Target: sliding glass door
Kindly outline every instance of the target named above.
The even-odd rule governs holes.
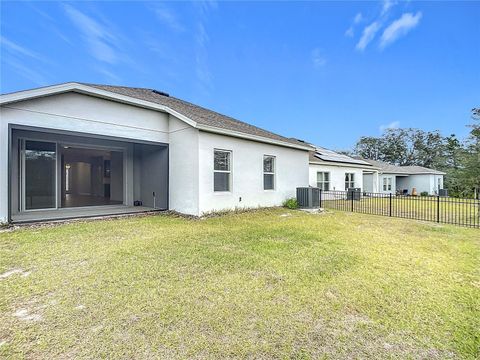
[[[22,151],[22,177],[22,206],[23,210],[51,209],[57,207],[56,191],[57,155],[56,143],[51,142],[21,139]]]

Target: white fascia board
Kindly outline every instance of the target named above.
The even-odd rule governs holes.
[[[419,173],[409,173],[409,175],[446,175],[446,173],[440,172],[423,172]]]
[[[407,177],[411,175],[407,173],[385,172],[380,172],[381,175],[394,176],[403,176]]]
[[[191,126],[196,127],[197,123],[189,118],[165,106],[147,101],[138,99],[104,90],[77,83],[70,82],[63,84],[22,91],[8,94],[0,96],[0,105],[52,95],[73,91],[75,92],[107,99],[110,100],[123,103],[164,112],[171,114]]]
[[[1,95],[0,98],[0,105],[2,105],[10,103],[44,96],[52,94],[55,94],[67,91],[72,88],[73,83],[65,83],[61,84],[25,90],[15,92]]]
[[[258,142],[293,148],[301,150],[310,151],[313,149],[308,146],[297,145],[292,143],[285,142],[265,137],[248,134],[241,132],[210,126],[202,124],[197,124],[197,128],[202,131],[218,134],[250,140]]]
[[[426,172],[408,173],[403,173],[397,172],[399,173],[393,172],[385,172],[382,174],[401,176],[406,176],[425,175],[446,175],[446,173],[440,172]]]
[[[433,171],[429,172],[413,173],[410,175],[446,175],[446,173],[441,171]]]
[[[367,166],[359,164],[351,163],[328,162],[316,161],[310,161],[309,163],[312,165],[330,166],[341,167],[347,167],[358,168],[370,171],[373,171],[380,170],[380,168],[372,166]]]

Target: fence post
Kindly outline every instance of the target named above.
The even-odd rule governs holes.
[[[441,222],[440,221],[440,197],[441,196],[437,195],[437,223]]]
[[[322,189],[319,189],[319,208],[322,208]]]
[[[389,215],[391,218],[392,214],[392,193],[389,193]]]
[[[351,211],[354,212],[354,191],[352,191],[354,190],[350,191],[351,201]],[[347,195],[348,197],[348,193],[347,191]]]
[[[477,227],[479,227],[480,229],[480,198],[478,201],[478,207],[477,214],[478,218]]]

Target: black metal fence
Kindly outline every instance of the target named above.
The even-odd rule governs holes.
[[[404,218],[478,228],[480,228],[480,200],[437,196],[416,196],[400,195],[354,191],[319,191],[320,202],[320,207],[348,211],[370,214]]]

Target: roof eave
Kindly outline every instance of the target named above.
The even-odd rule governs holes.
[[[166,112],[177,117],[191,126],[196,127],[197,123],[189,118],[179,113],[168,107],[147,101],[138,99],[104,90],[99,89],[75,82],[67,83],[18,92],[2,95],[0,97],[0,105],[10,104],[16,102],[65,93],[71,91],[94,96],[110,100],[141,107],[159,111]]]
[[[100,89],[83,84],[74,82],[66,83],[11,93],[0,96],[0,105],[5,105],[11,103],[27,100],[64,93],[72,91],[123,103],[168,113],[178,118],[191,126],[200,130],[242,138],[287,147],[305,150],[311,150],[311,146],[291,143],[241,132],[200,124],[170,108],[166,106],[124,95],[119,94],[105,90]]]
[[[241,132],[215,127],[202,124],[197,124],[196,128],[202,131],[218,134],[230,136],[250,140],[287,147],[293,148],[301,150],[310,151],[311,149],[309,146],[291,143],[260,136],[258,136]]]
[[[373,170],[379,170],[381,169],[372,165],[366,165],[353,163],[326,161],[322,160],[318,161],[311,161],[310,159],[309,163],[315,165],[337,166],[342,167],[353,167],[366,169]]]

